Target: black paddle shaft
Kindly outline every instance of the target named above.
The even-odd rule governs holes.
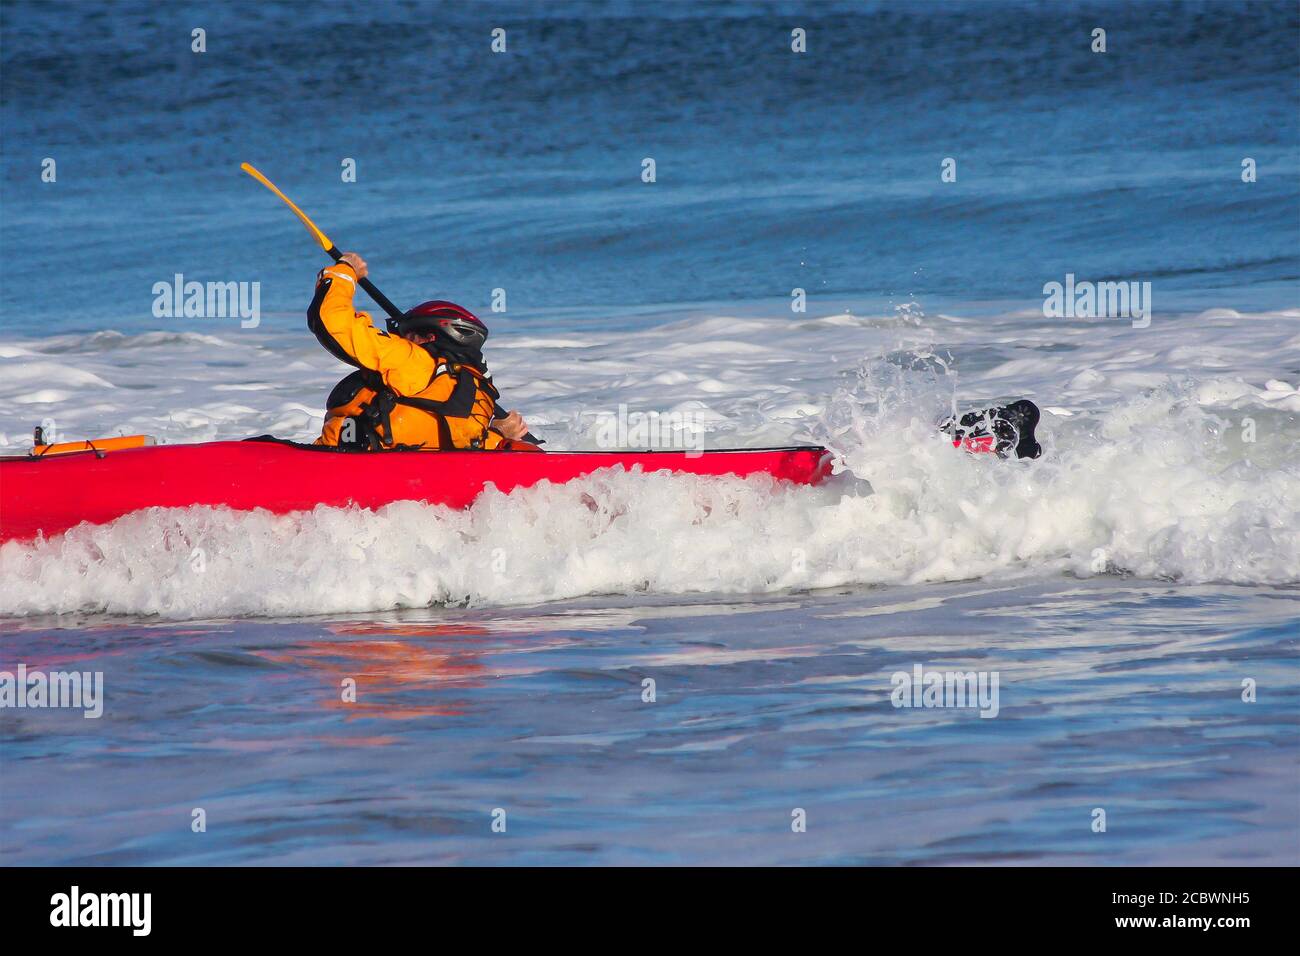
[[[403,314],[368,278],[359,278],[359,284],[382,309],[393,319],[400,319]],[[342,261],[343,253],[335,246],[331,246],[326,252],[336,262]]]

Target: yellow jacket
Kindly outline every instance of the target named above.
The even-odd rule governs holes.
[[[351,265],[341,261],[319,272],[315,294],[308,312],[308,326],[327,350],[358,370],[336,385],[327,402],[327,414],[321,436],[315,444],[360,446],[375,449],[403,446],[434,450],[453,448],[497,448],[504,439],[489,427],[495,414],[497,393],[486,374],[475,366],[453,362],[430,349],[374,327],[370,315],[353,307],[357,276]]]

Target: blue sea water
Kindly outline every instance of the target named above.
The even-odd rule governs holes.
[[[2,716],[5,772],[0,794],[0,844],[9,863],[146,864],[1003,864],[1295,864],[1297,851],[1295,737],[1300,691],[1294,667],[1297,594],[1250,588],[1208,589],[1063,581],[998,587],[958,585],[747,600],[591,601],[512,612],[475,612],[175,625],[32,622],[5,635],[5,657],[44,667],[103,671],[110,704],[98,721],[67,711],[9,711]],[[895,708],[891,675],[922,666],[998,671],[1001,711],[991,720],[971,710]],[[1257,701],[1242,701],[1244,678],[1258,682]],[[356,680],[356,702],[343,702],[342,680]],[[206,832],[193,829],[194,810],[203,809]],[[792,830],[796,810],[804,811],[805,832]]]
[[[27,335],[69,330],[154,328],[152,285],[179,273],[200,281],[261,281],[263,309],[296,328],[321,254],[287,210],[237,169],[242,160],[256,164],[303,206],[335,241],[367,255],[379,286],[401,304],[441,295],[487,312],[493,288],[507,290],[512,325],[534,327],[591,315],[603,327],[645,324],[640,308],[699,302],[764,303],[786,311],[792,287],[868,309],[922,295],[927,305],[1041,302],[1042,284],[1065,276],[1153,280],[1164,307],[1294,308],[1300,267],[1300,13],[1294,3],[674,3],[113,3],[6,3],[0,12],[2,249],[13,287],[0,306],[0,329]],[[794,27],[807,30],[808,53],[790,52]],[[207,30],[207,53],[190,52],[192,29]],[[43,158],[57,160],[58,183],[41,182]],[[1107,29],[1107,52],[1091,52],[1093,28]],[[957,182],[939,181],[944,158],[957,160]],[[1255,159],[1259,181],[1243,184],[1240,162]],[[494,27],[506,29],[507,52],[490,51]],[[342,159],[356,160],[357,182],[341,181]],[[641,182],[644,158],[656,160],[657,182]]]
[[[283,205],[237,169],[254,162],[342,244],[366,255],[378,285],[400,304],[447,296],[487,314],[493,289],[507,290],[509,312],[489,315],[496,380],[556,447],[583,447],[592,408],[686,404],[718,413],[720,444],[837,440],[850,472],[806,496],[629,479],[495,501],[473,512],[316,513],[296,524],[218,514],[149,515],[63,541],[0,547],[0,667],[103,672],[105,714],[0,708],[0,864],[1300,863],[1300,590],[1300,343],[1300,9],[1293,3],[6,3],[0,6],[0,248],[9,280],[0,301],[0,448],[12,454],[45,416],[75,436],[145,431],[176,443],[273,432],[310,439],[338,368],[302,328],[320,251]],[[1029,395],[1045,407],[1046,455],[1037,463],[976,462],[921,446],[932,411],[924,373],[941,365],[962,402]],[[1153,282],[1158,317],[1150,329],[1045,319],[1041,287],[1066,276]],[[891,675],[917,666],[1000,674],[1000,714],[892,707]],[[260,282],[262,323],[153,317],[154,285],[180,273],[190,280]],[[526,578],[479,575],[477,561],[500,545]],[[786,571],[794,551],[807,552],[807,578]],[[794,287],[809,292],[808,314],[790,312]],[[808,53],[790,52],[793,28],[807,30]],[[490,52],[494,27],[507,30],[507,53]],[[1107,30],[1107,53],[1090,52],[1094,27]],[[195,573],[190,547],[206,549],[211,567]],[[190,52],[192,29],[206,30],[207,53]],[[57,183],[40,181],[44,158],[57,160]]]

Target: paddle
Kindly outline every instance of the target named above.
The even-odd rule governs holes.
[[[249,163],[243,162],[239,168],[266,187],[288,206],[307,228],[328,255],[336,262],[342,261],[343,254],[337,247],[309,217],[263,174]],[[359,284],[384,311],[394,320],[400,319],[404,313],[396,306],[367,278],[359,278]],[[539,445],[544,443],[530,433],[526,433],[523,440]],[[500,417],[501,409],[497,405],[496,414]]]
[[[244,162],[240,168],[271,191],[287,205],[303,223],[330,257],[337,262],[342,260],[343,254],[335,245],[312,221],[309,217],[266,177],[249,163]],[[367,278],[361,278],[358,283],[384,311],[393,319],[399,319],[404,314]]]

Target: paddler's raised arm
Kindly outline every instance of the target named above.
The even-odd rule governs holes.
[[[342,260],[321,270],[318,275],[315,293],[307,314],[308,327],[329,352],[350,365],[379,372],[386,383],[400,395],[412,395],[426,387],[434,370],[434,360],[425,350],[404,339],[375,328],[369,314],[355,310],[353,301],[358,280],[366,275],[366,263],[358,254],[348,252]]]

